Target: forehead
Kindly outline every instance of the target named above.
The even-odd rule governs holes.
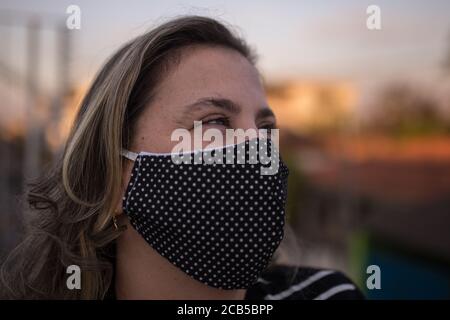
[[[205,96],[218,95],[232,99],[244,105],[264,104],[265,100],[265,96],[259,73],[255,67],[243,56],[238,52],[234,50],[222,47],[192,46],[181,51],[177,64],[168,71],[160,84],[156,94],[161,99],[169,98],[174,103],[188,103]]]

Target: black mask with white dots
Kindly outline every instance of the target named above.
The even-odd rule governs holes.
[[[245,289],[252,285],[267,266],[283,237],[288,170],[271,140],[255,138],[241,143],[213,149],[207,149],[177,154],[134,153],[124,150],[123,155],[135,161],[130,180],[123,201],[123,208],[135,230],[148,242],[150,246],[174,265],[195,279],[207,285],[223,289]]]

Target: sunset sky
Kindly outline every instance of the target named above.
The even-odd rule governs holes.
[[[68,5],[75,4],[81,8],[81,30],[72,30],[71,83],[76,86],[90,80],[107,57],[124,42],[161,22],[180,14],[196,14],[212,16],[230,23],[256,48],[260,56],[259,66],[267,80],[302,79],[318,81],[349,81],[363,90],[377,84],[395,80],[421,81],[432,84],[440,79],[442,70],[441,63],[450,45],[450,1],[304,1],[170,1],[33,1],[1,0],[0,5],[0,40],[3,44],[0,49],[0,60],[19,73],[23,73],[25,57],[25,32],[21,26],[5,27],[5,18],[11,18],[10,12],[25,14],[34,13],[42,17],[45,28],[42,34],[41,86],[52,89],[55,57],[54,34],[48,26],[56,19],[67,18],[65,11]],[[381,7],[382,30],[372,32],[366,28],[366,7],[372,3]],[[0,77],[0,88],[5,85]]]

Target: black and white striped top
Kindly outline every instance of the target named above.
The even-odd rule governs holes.
[[[342,273],[338,271],[303,267],[298,267],[274,265],[265,270],[256,283],[246,290],[245,300],[344,300],[358,300],[365,299],[364,295],[351,280]],[[105,298],[106,300],[115,299],[114,288],[114,280]]]
[[[338,271],[301,267],[283,266],[277,265],[271,267],[265,271],[254,285],[247,290],[245,300],[325,300],[334,299],[339,300],[358,299],[365,299],[362,293],[351,280],[342,273]]]

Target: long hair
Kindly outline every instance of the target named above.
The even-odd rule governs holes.
[[[113,228],[112,219],[118,199],[121,199],[123,163],[120,150],[129,146],[136,121],[142,111],[150,102],[166,71],[179,61],[180,52],[188,46],[199,45],[226,47],[239,52],[254,64],[254,56],[246,43],[223,24],[211,18],[195,16],[185,16],[171,20],[132,40],[117,51],[100,70],[82,101],[61,157],[43,176],[28,186],[27,199],[30,209],[30,216],[26,223],[26,232],[22,241],[9,255],[0,269],[0,297],[12,299],[103,299],[111,283],[114,265],[108,257],[108,249],[122,232]],[[66,270],[69,265],[77,265],[82,269],[81,290],[69,290],[66,285],[67,275]]]

